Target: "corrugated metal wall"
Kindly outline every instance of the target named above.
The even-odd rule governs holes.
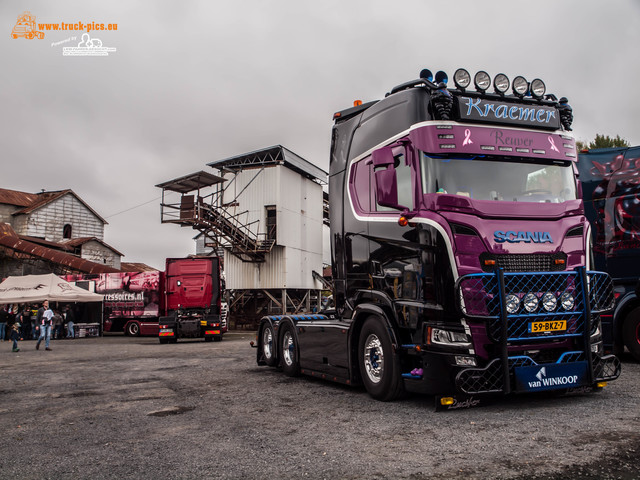
[[[260,233],[265,233],[266,206],[275,206],[277,214],[277,238],[276,245],[263,264],[246,263],[225,251],[225,272],[228,289],[280,289],[285,288],[316,289],[320,287],[313,279],[311,271],[322,272],[323,256],[322,187],[316,183],[283,166],[271,166],[261,171],[257,169],[246,169],[238,173],[234,182],[225,193],[224,203],[231,202],[251,182],[249,186],[237,199],[238,205],[235,209],[235,213],[249,211],[248,215],[241,219],[248,222],[259,220],[254,230]]]

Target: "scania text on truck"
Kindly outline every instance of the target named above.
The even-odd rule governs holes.
[[[626,346],[632,355],[640,362],[640,157],[640,147],[589,150],[579,154],[579,173],[583,191],[586,215],[592,226],[594,261],[596,269],[606,271],[612,278],[614,285],[615,309],[608,314],[602,315],[604,348],[620,355]]]
[[[261,365],[280,366],[286,375],[306,374],[351,385],[362,384],[373,398],[392,401],[405,391],[434,395],[438,404],[451,407],[474,403],[484,395],[577,389],[597,390],[620,375],[620,362],[614,355],[603,355],[600,316],[613,306],[613,286],[608,274],[591,270],[590,234],[577,181],[575,141],[570,133],[573,115],[566,99],[546,94],[543,81],[495,75],[491,94],[491,77],[482,70],[473,77],[462,68],[454,74],[455,88],[449,88],[446,73],[423,70],[419,79],[394,87],[384,99],[354,106],[334,114],[329,183],[334,310],[316,314],[270,316],[262,318],[257,337],[257,362]]]

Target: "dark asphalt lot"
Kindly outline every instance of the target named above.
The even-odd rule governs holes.
[[[175,345],[159,345],[156,338],[132,338],[121,336],[52,341],[52,351],[35,351],[35,341],[21,342],[22,352],[11,354],[9,341],[0,344],[0,478],[94,478],[185,478],[260,479],[264,478],[389,479],[548,479],[640,479],[640,364],[625,357],[622,376],[598,394],[559,398],[525,396],[499,400],[478,409],[434,413],[433,398],[414,396],[389,404],[372,400],[364,391],[306,377],[289,378],[274,369],[256,366],[251,332],[231,332],[221,343],[181,342]]]

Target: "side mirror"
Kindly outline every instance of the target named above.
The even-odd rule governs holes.
[[[391,147],[384,147],[377,150],[372,153],[372,161],[374,169],[376,196],[376,200],[379,205],[396,209],[403,209],[403,206],[398,204],[398,190],[396,173],[395,168],[395,159]]]

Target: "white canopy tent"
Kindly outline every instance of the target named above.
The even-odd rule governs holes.
[[[33,275],[9,277],[0,284],[0,304],[39,303],[45,300],[60,302],[103,302],[104,295],[93,293],[79,287],[73,285],[54,274],[47,274],[45,275]]]

